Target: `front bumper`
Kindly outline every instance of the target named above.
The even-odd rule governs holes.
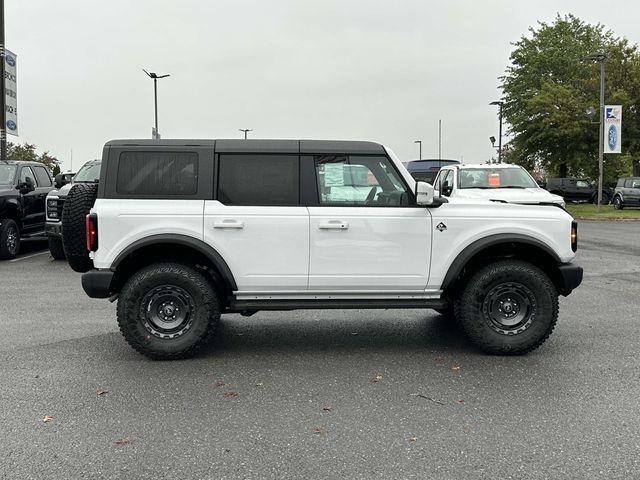
[[[53,223],[49,222],[45,223],[45,234],[47,237],[62,238],[62,226],[61,222]]]
[[[581,284],[583,277],[583,268],[571,263],[559,265],[560,281],[560,289],[559,293],[565,296],[569,295],[571,292]]]
[[[110,295],[110,289],[114,274],[114,272],[107,270],[102,270],[92,269],[82,275],[81,283],[84,290],[87,295],[92,298],[108,298]]]

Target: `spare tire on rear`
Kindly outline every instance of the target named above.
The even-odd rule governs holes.
[[[98,185],[93,183],[78,183],[71,188],[64,204],[62,215],[62,226],[63,248],[69,264],[74,271],[83,273],[93,268],[93,263],[86,248],[86,217],[93,205],[96,198]]]

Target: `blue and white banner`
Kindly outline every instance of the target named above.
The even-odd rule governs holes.
[[[17,58],[15,54],[5,49],[5,94],[6,116],[6,133],[18,136],[17,92]]]
[[[621,153],[621,136],[622,114],[622,105],[605,105],[604,126],[604,153]]]

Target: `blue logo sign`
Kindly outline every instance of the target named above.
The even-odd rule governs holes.
[[[616,150],[618,139],[618,134],[617,129],[615,125],[611,125],[608,130],[608,145],[610,150]]]
[[[10,55],[5,55],[6,63],[13,67],[14,66],[16,65],[16,61],[14,57]]]
[[[6,123],[7,128],[10,130],[15,131],[17,128],[17,124],[12,120],[8,120]]]

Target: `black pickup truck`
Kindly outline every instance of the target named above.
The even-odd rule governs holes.
[[[51,176],[47,168],[42,163],[22,161],[8,161],[0,160],[0,259],[12,259],[19,253],[21,239],[40,236],[44,236],[45,218],[45,199],[48,192],[54,188]]]

